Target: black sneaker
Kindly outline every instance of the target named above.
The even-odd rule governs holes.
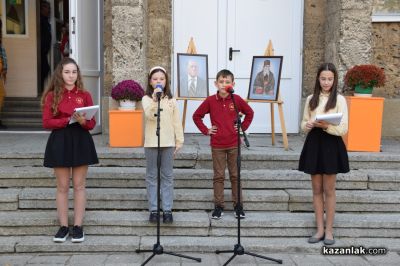
[[[72,232],[72,240],[70,240],[74,243],[79,243],[84,241],[84,234],[82,226],[74,226]]]
[[[151,223],[157,223],[158,217],[157,211],[152,211],[150,212],[149,221]]]
[[[245,218],[245,214],[243,210],[243,206],[239,204],[237,204],[234,208],[235,217],[237,218],[240,217],[240,219],[244,219]]]
[[[212,219],[220,219],[221,217],[222,215],[223,217],[223,209],[224,211],[223,207],[219,206],[215,206],[215,208],[212,214]]]
[[[59,243],[65,242],[69,234],[69,228],[66,226],[61,226],[56,234],[53,239],[54,242]]]
[[[172,211],[164,211],[163,214],[163,223],[168,224],[169,224],[173,223],[173,218]]]

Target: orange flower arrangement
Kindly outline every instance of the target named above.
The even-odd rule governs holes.
[[[345,76],[344,81],[347,87],[353,88],[358,85],[364,88],[371,87],[379,87],[384,86],[386,79],[385,75],[384,70],[374,65],[356,65],[348,70]]]

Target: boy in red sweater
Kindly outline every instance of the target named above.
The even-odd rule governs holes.
[[[213,179],[214,199],[215,208],[212,214],[212,219],[220,219],[223,214],[224,207],[224,184],[226,163],[228,166],[229,175],[231,183],[232,197],[235,216],[241,218],[245,218],[242,201],[238,203],[237,198],[238,193],[237,188],[237,156],[238,152],[237,145],[237,131],[236,120],[237,116],[232,99],[233,96],[239,112],[243,113],[245,117],[241,127],[245,132],[252,121],[254,113],[251,107],[239,96],[235,94],[230,94],[226,89],[227,87],[234,86],[234,74],[228,70],[224,69],[217,73],[215,85],[218,90],[216,94],[209,96],[198,108],[193,115],[193,119],[196,125],[204,135],[210,135],[210,142],[212,154],[214,175]],[[211,128],[209,128],[203,123],[203,119],[206,114],[210,114]],[[243,195],[240,188],[240,195]]]

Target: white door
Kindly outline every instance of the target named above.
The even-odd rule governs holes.
[[[281,97],[284,102],[284,109],[285,123],[288,133],[297,133],[300,114],[301,84],[302,70],[302,54],[303,0],[174,0],[173,12],[174,24],[173,29],[174,51],[174,73],[176,73],[176,53],[186,52],[187,47],[190,37],[194,38],[198,54],[208,54],[209,76],[209,94],[214,94],[216,90],[213,84],[217,72],[224,67],[234,72],[236,84],[235,92],[244,98],[247,97],[252,60],[253,56],[263,56],[269,40],[273,43],[275,54],[283,56],[283,62],[280,86]],[[248,132],[261,133],[271,132],[269,104],[265,103],[250,103],[256,115]],[[199,132],[192,121],[191,117],[200,102],[190,101],[188,107],[185,132]],[[280,120],[276,109],[275,128],[277,132],[281,132]],[[231,61],[229,59],[229,48],[241,51],[233,53]],[[174,88],[176,88],[176,75],[174,75]]]
[[[82,74],[85,87],[91,94],[93,99],[94,105],[101,105],[103,66],[102,50],[103,42],[102,30],[103,18],[103,1],[99,0],[70,0],[70,24],[70,56],[76,60],[80,68]],[[101,111],[96,116],[96,126],[92,133],[101,133]]]

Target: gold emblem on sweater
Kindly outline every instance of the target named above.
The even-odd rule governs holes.
[[[77,104],[82,105],[83,105],[83,99],[80,97],[78,97],[75,99]]]

